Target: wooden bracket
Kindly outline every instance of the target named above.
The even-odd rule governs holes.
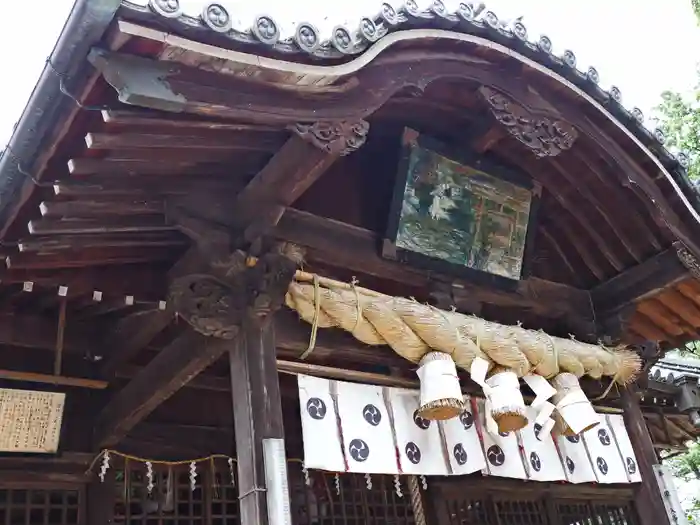
[[[696,280],[700,280],[700,263],[697,259],[684,243],[680,241],[677,241],[672,244],[676,251],[677,256],[681,263]]]
[[[299,123],[289,128],[297,135],[328,154],[344,156],[357,150],[365,143],[370,124],[363,120],[357,121],[323,121],[310,124]]]
[[[553,157],[571,148],[578,136],[576,129],[570,124],[562,120],[553,119],[536,113],[515,101],[510,97],[488,86],[482,86],[479,91],[489,106],[492,113],[498,122],[502,124],[510,134],[530,149],[538,158]]]

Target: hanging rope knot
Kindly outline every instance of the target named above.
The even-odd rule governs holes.
[[[314,298],[314,314],[309,344],[306,351],[304,351],[300,357],[301,360],[305,360],[313,351],[315,347],[317,337],[319,317],[320,315],[320,286],[318,274],[313,274]]]

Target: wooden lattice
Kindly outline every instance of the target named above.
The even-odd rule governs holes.
[[[116,472],[113,523],[124,525],[179,525],[183,524],[204,525],[240,525],[237,479],[232,483],[228,467],[222,464],[199,466],[195,490],[192,491],[187,466],[164,470],[156,468],[153,473],[154,487],[149,495],[148,480],[144,465],[134,464]],[[308,484],[299,463],[289,463],[290,498],[294,525],[364,525],[371,522],[380,525],[414,525],[413,515],[407,494],[400,498],[396,493],[392,476],[372,475],[372,488],[368,490],[366,477],[359,475],[344,474],[340,476],[337,489],[334,475],[317,472],[309,472]],[[403,491],[408,492],[404,482]]]
[[[464,495],[457,496],[454,491],[447,497],[432,496],[436,505],[437,525],[638,525],[639,522],[631,501],[601,502],[582,499],[560,499],[532,492],[528,498],[515,493],[511,495],[499,494],[490,497],[485,489],[476,493],[465,487]]]
[[[82,494],[80,490],[57,490],[32,488],[30,489],[15,488],[11,489],[0,489],[0,525],[77,525],[81,524]]]
[[[200,465],[194,491],[191,486],[187,466],[154,471],[152,492],[148,494],[146,470],[141,464],[117,472],[115,482],[115,509],[113,523],[124,525],[240,525],[237,479],[232,480],[227,465]],[[479,491],[465,485],[463,491],[459,483],[447,494],[432,491],[430,479],[424,498],[428,510],[427,523],[434,525],[640,525],[631,501],[625,500],[613,501],[555,497],[531,489],[527,496],[515,492],[493,491],[482,485]],[[333,474],[314,471],[305,476],[298,463],[289,463],[289,482],[293,525],[416,525],[404,477],[401,482],[402,498],[397,495],[393,476],[372,475],[370,489],[365,476],[357,474],[342,474],[337,481]]]

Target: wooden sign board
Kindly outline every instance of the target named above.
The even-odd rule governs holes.
[[[63,412],[65,404],[65,394],[61,393],[8,389],[0,389],[0,452],[33,453],[55,453],[58,449]]]

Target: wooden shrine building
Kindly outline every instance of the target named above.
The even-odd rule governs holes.
[[[596,70],[579,71],[574,53],[554,54],[548,37],[533,38],[521,22],[503,21],[481,7],[462,2],[453,12],[437,0],[424,10],[412,0],[325,33],[304,22],[285,35],[274,16],[260,16],[240,28],[225,3],[209,3],[190,13],[179,0],[77,0],[58,42],[0,161],[0,245],[5,263],[0,278],[0,524],[81,524],[318,525],[458,525],[671,524],[676,511],[660,465],[659,451],[680,450],[700,433],[698,384],[662,381],[649,372],[665,351],[700,338],[700,198],[686,176],[687,156],[667,151],[662,132],[647,130],[641,111],[624,107],[618,88],[601,89]],[[635,381],[623,387],[620,373],[581,361],[580,387],[603,417],[622,414],[642,481],[612,484],[501,478],[493,475],[426,476],[307,469],[309,443],[300,416],[301,375],[351,383],[415,389],[419,359],[406,359],[376,323],[367,330],[390,345],[370,344],[359,333],[365,298],[409,298],[427,311],[540,335],[552,343],[556,372],[578,366],[554,341],[584,343],[614,360],[623,345],[639,364]],[[319,306],[329,281],[346,284],[345,325]],[[478,403],[485,391],[458,361],[462,392]],[[308,310],[292,301],[290,283],[303,283]],[[485,356],[485,333],[466,342]],[[524,358],[523,376],[542,364]]]

